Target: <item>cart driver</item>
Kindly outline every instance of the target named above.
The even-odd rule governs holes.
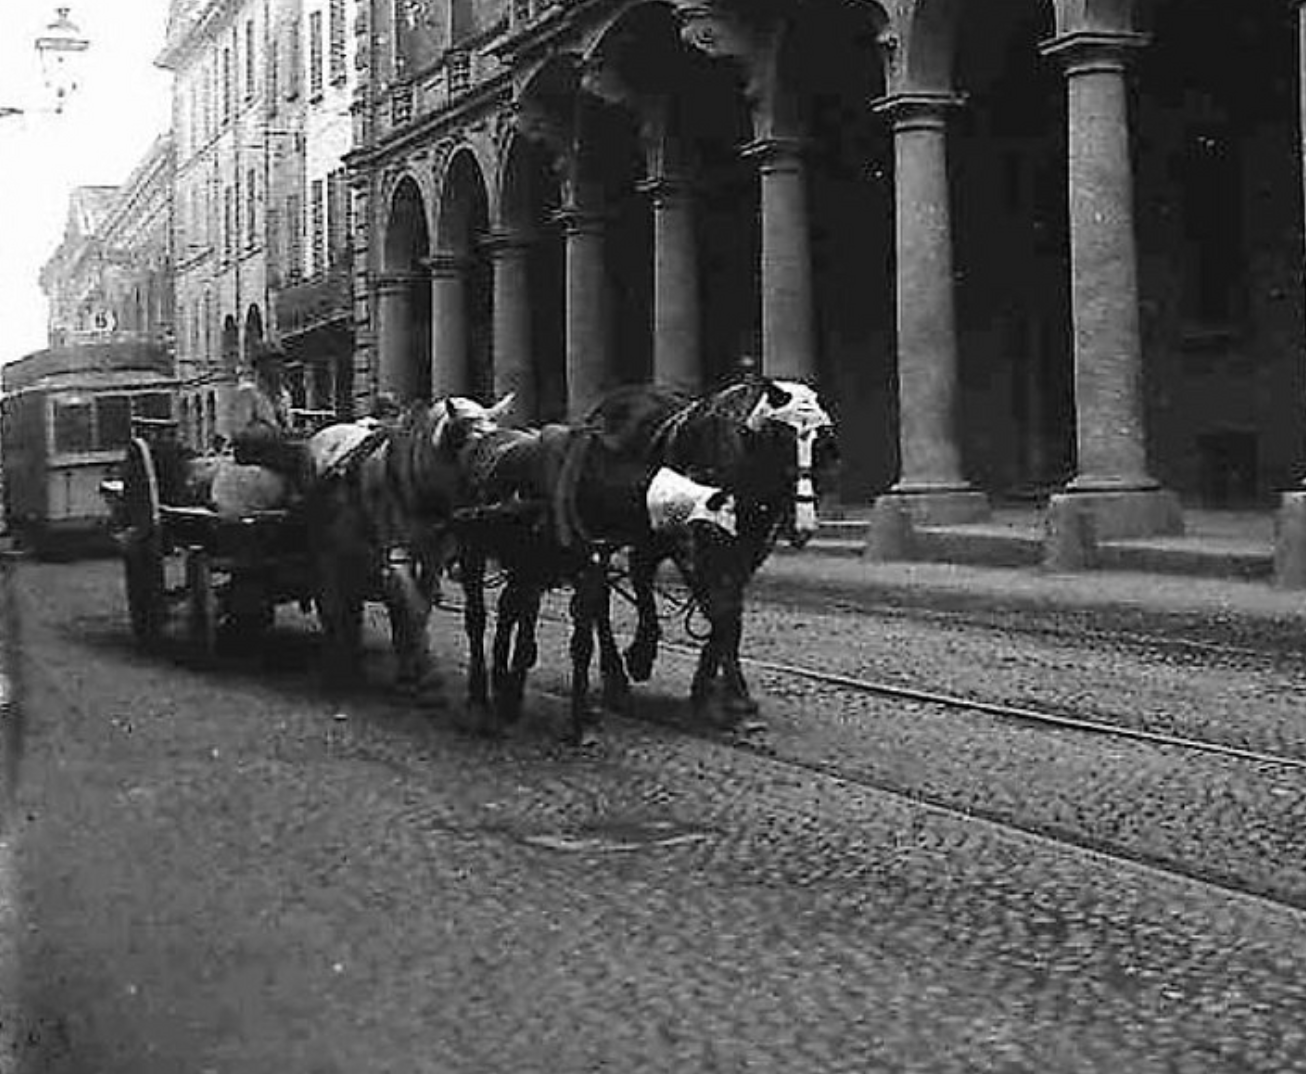
[[[252,358],[252,374],[243,376],[237,387],[234,401],[232,442],[236,461],[243,465],[259,465],[280,473],[289,480],[294,491],[302,494],[306,490],[311,473],[310,460],[303,445],[290,438],[290,417],[291,397],[285,382],[285,353],[277,346],[264,344]]]

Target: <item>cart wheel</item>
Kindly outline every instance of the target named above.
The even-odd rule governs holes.
[[[186,555],[186,587],[188,599],[188,631],[191,642],[199,656],[206,661],[212,660],[217,653],[218,622],[218,601],[213,587],[212,564],[208,552],[201,548],[189,548]]]
[[[123,474],[123,506],[127,527],[123,537],[123,557],[127,599],[133,633],[138,643],[147,648],[157,645],[167,616],[158,481],[148,443],[136,437],[128,444]]]

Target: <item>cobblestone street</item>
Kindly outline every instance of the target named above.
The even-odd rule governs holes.
[[[966,726],[884,700],[860,703],[755,674],[776,741],[772,756],[657,723],[614,719],[599,750],[579,756],[556,743],[562,705],[537,695],[529,723],[500,744],[466,737],[449,708],[417,711],[386,692],[382,634],[372,631],[374,682],[342,702],[316,687],[314,633],[290,615],[263,652],[204,671],[132,651],[115,563],[22,567],[30,725],[16,856],[23,1003],[20,1069],[45,1072],[302,1071],[1285,1071],[1306,1068],[1299,830],[1300,783],[1280,773],[1237,770],[1148,748],[1040,738],[1030,729]],[[1070,667],[1064,646],[932,623],[758,607],[744,644],[749,654],[885,675],[910,673],[937,689],[967,668],[991,695],[1026,697],[1037,683],[1131,719],[1150,710],[1228,731],[1234,698],[1263,685],[1242,729],[1288,749],[1298,739],[1287,700],[1301,670],[1177,668],[1168,678],[1144,655],[1085,649]],[[666,654],[636,713],[675,713],[687,663]],[[1253,869],[1269,897],[1250,896],[1179,872]],[[537,683],[550,694],[560,683],[562,636],[549,628]],[[1052,815],[1056,827],[1103,841],[1097,852],[1018,826]],[[441,655],[462,652],[456,619],[441,611],[431,625]],[[1238,834],[1273,832],[1240,848]],[[450,698],[462,687],[448,659]]]

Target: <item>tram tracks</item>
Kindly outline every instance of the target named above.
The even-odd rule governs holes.
[[[1181,839],[1172,846],[1148,846],[1146,840],[1134,841],[1127,831],[1103,837],[1087,826],[1053,821],[1033,810],[1014,809],[952,794],[886,772],[873,763],[861,763],[856,756],[819,756],[783,740],[720,733],[636,708],[631,718],[764,758],[765,762],[889,796],[937,814],[998,829],[1053,847],[1082,853],[1300,912],[1306,911],[1306,877],[1297,876],[1290,862],[1256,876],[1237,867],[1239,851],[1222,859],[1221,847],[1207,848],[1199,840],[1197,857],[1185,857]],[[1236,780],[1268,781],[1266,807],[1281,812],[1306,795],[1306,787],[1297,783],[1306,767],[1306,757],[1249,748],[1184,735],[1147,730],[1098,719],[922,689],[767,659],[745,656],[744,663],[751,671],[857,696],[874,696],[946,712],[961,713],[1065,736],[1111,740],[1192,756],[1200,756],[1235,772]],[[696,660],[698,647],[664,639],[661,650],[679,660]],[[546,614],[541,623],[559,631],[568,625],[565,617]],[[558,702],[566,703],[565,684],[540,690]],[[1195,815],[1212,807],[1205,801],[1193,805]],[[1231,838],[1227,825],[1220,831],[1220,838]],[[1173,788],[1161,787],[1157,793],[1172,794]]]
[[[1031,706],[992,701],[971,696],[906,686],[898,683],[812,668],[796,664],[743,655],[740,660],[747,668],[787,678],[801,680],[858,694],[913,702],[952,711],[978,713],[1008,722],[1084,735],[1103,736],[1298,772],[1306,772],[1306,756],[1264,751],[1212,740],[1137,727],[1104,719]],[[698,646],[665,640],[660,641],[660,649],[690,660],[697,659]],[[540,620],[561,629],[569,624],[564,617],[544,614]],[[446,603],[443,609],[462,613],[459,606]]]

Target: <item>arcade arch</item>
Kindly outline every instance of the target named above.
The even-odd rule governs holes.
[[[381,269],[377,284],[379,372],[379,387],[405,401],[430,397],[432,389],[432,299],[427,262],[431,249],[425,202],[416,180],[405,174],[391,192],[381,246]]]
[[[491,344],[491,282],[490,261],[486,243],[489,231],[488,195],[480,167],[470,149],[462,148],[454,153],[445,172],[440,193],[436,249],[430,260],[433,310],[433,393],[437,396],[452,394],[486,395],[494,389]]]

